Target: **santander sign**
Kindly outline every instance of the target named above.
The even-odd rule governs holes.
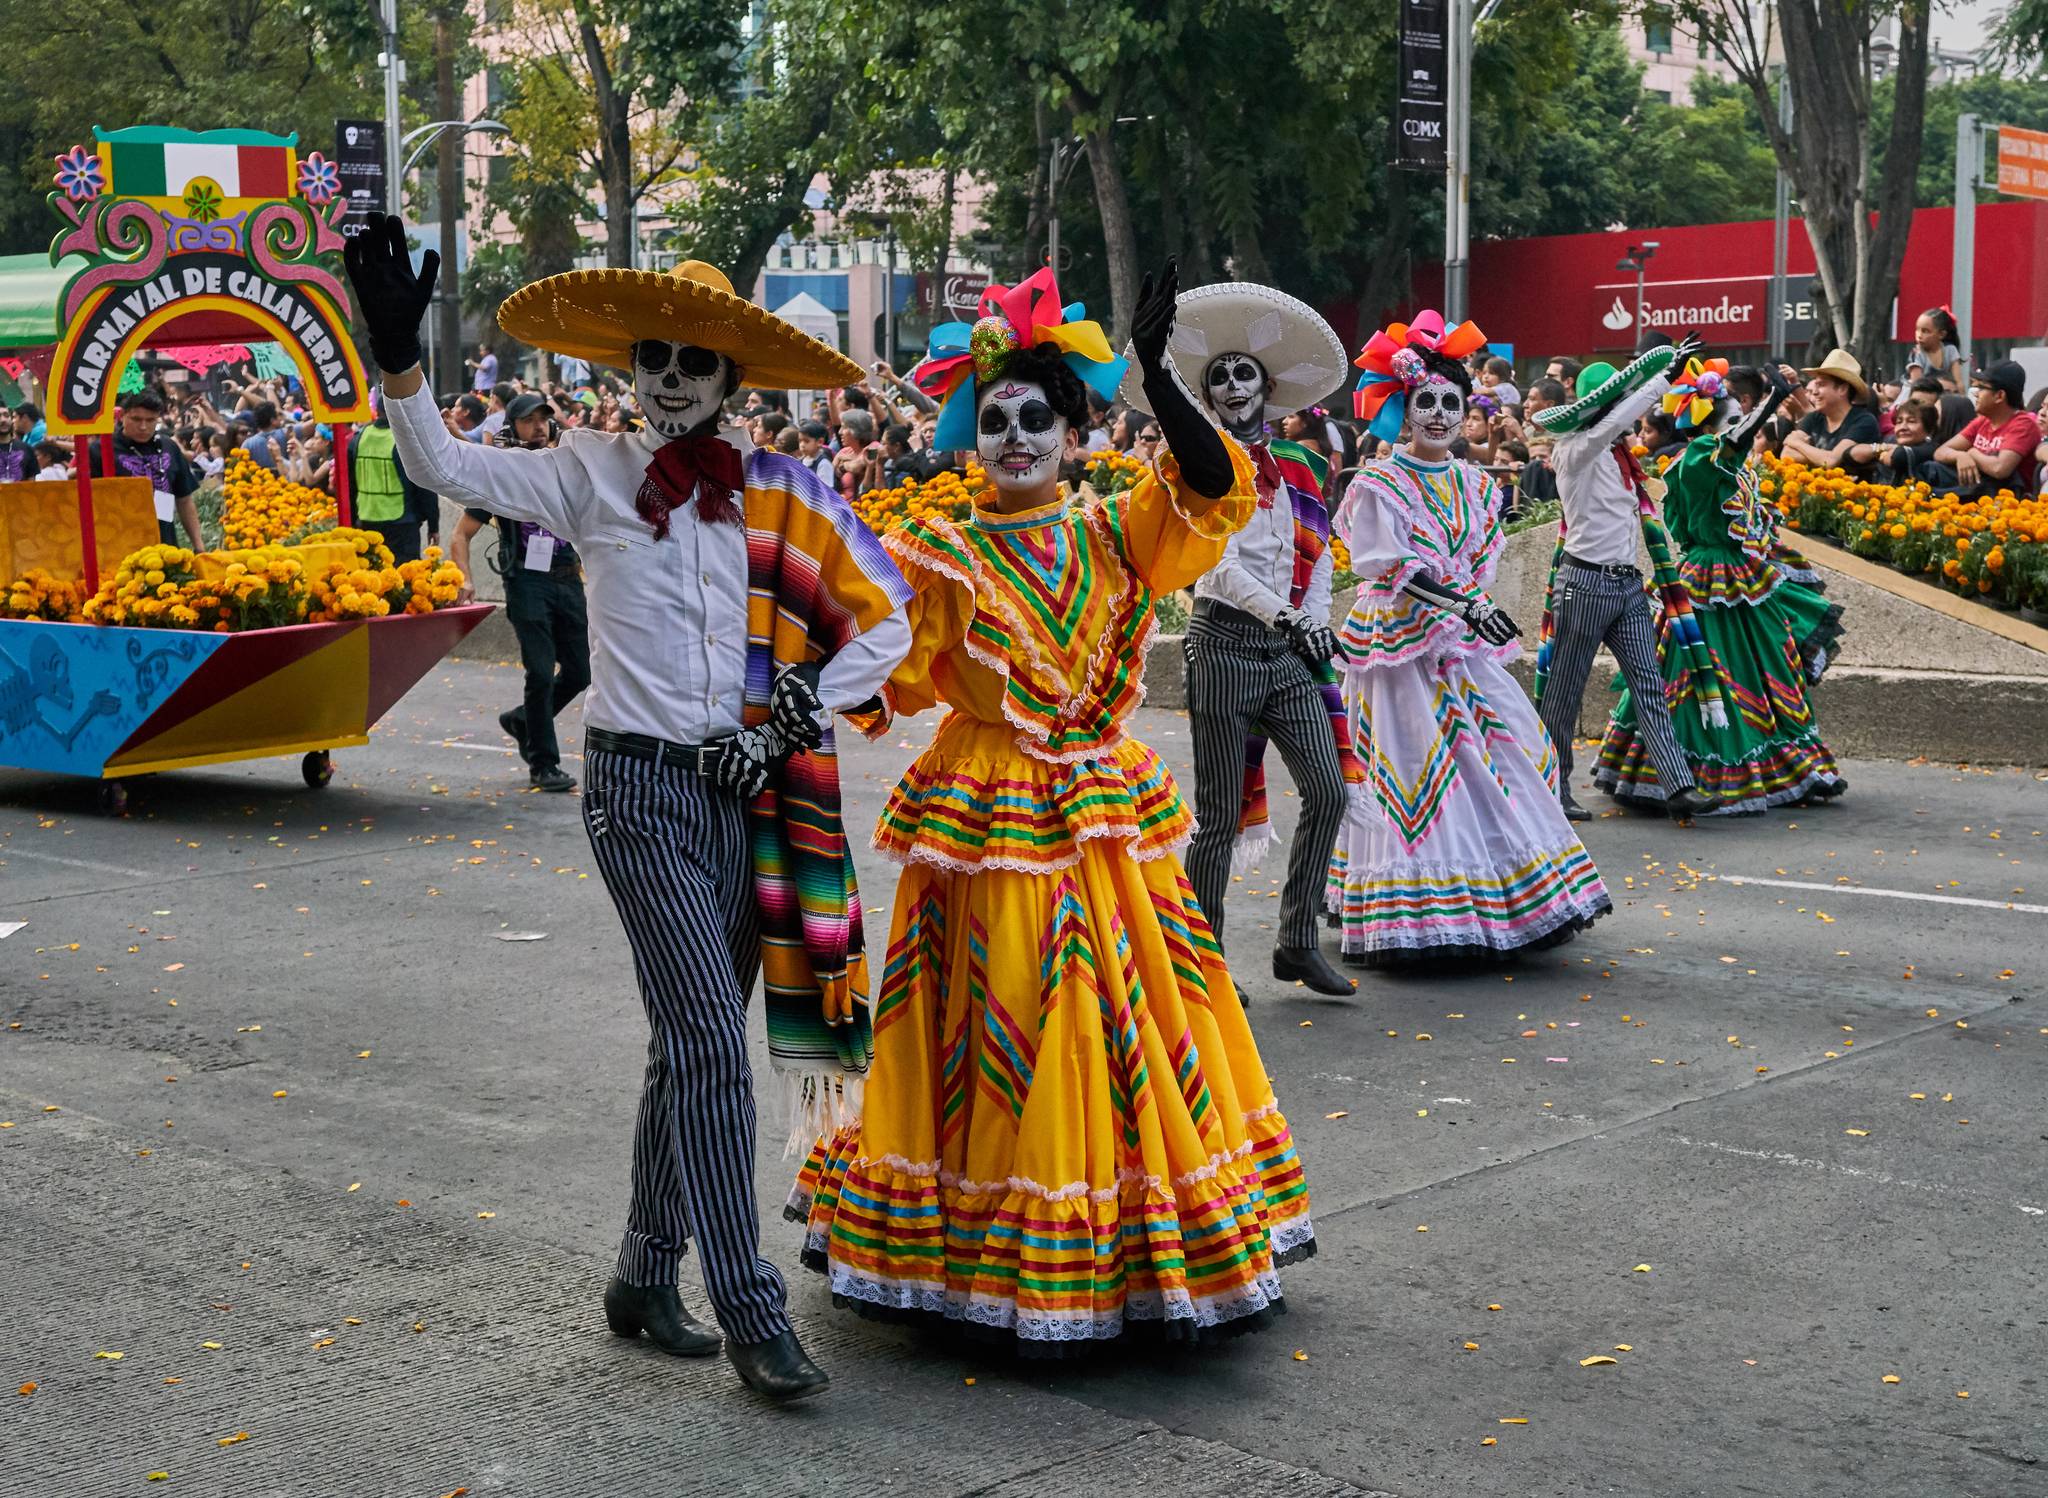
[[[1655,330],[1676,334],[1687,329],[1712,330],[1725,343],[1762,342],[1767,336],[1765,312],[1769,278],[1732,277],[1710,281],[1647,282],[1643,290],[1641,329],[1637,324],[1636,288],[1633,282],[1595,285],[1591,300],[1598,331],[1592,341],[1594,348],[1633,346],[1642,331]]]

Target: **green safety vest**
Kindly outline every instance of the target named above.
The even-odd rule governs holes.
[[[389,427],[372,425],[363,429],[358,440],[353,475],[357,486],[354,498],[355,517],[358,522],[393,522],[403,518],[406,511],[406,495],[395,457],[395,435]]]

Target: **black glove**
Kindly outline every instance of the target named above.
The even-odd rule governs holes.
[[[1317,620],[1310,614],[1298,608],[1287,608],[1275,616],[1275,627],[1287,638],[1290,648],[1312,667],[1328,661],[1337,653],[1338,638],[1328,624]]]
[[[744,801],[751,801],[766,789],[772,772],[790,752],[771,722],[742,729],[728,737],[715,741],[720,751],[713,770],[713,781],[718,787]]]
[[[789,750],[816,748],[822,741],[824,730],[817,718],[826,709],[818,691],[820,668],[817,663],[806,663],[786,669],[775,681],[770,700],[770,723]]]
[[[396,215],[368,215],[364,231],[347,242],[343,260],[355,297],[357,310],[367,330],[373,358],[382,372],[399,373],[421,363],[420,325],[433,294],[440,261],[437,251],[425,251],[417,274],[412,270],[402,222]]]
[[[1674,346],[1675,356],[1672,368],[1676,371],[1682,371],[1686,360],[1700,352],[1704,345],[1703,341],[1697,331],[1687,331]]]
[[[1521,635],[1519,628],[1508,614],[1482,595],[1467,602],[1458,612],[1485,643],[1497,646],[1504,645]]]
[[[1178,283],[1176,262],[1170,258],[1157,280],[1148,272],[1143,281],[1133,321],[1132,346],[1140,367],[1143,388],[1154,417],[1187,485],[1203,498],[1218,499],[1230,492],[1234,479],[1230,457],[1221,435],[1194,403],[1166,365],[1166,352],[1175,323]]]

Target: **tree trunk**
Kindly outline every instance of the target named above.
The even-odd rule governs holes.
[[[1034,98],[1034,122],[1036,139],[1035,164],[1028,201],[1023,244],[1020,248],[1012,280],[1024,280],[1043,263],[1048,224],[1049,199],[1048,188],[1053,148],[1053,139],[1048,109],[1043,97]]]
[[[1114,110],[1106,107],[1101,111],[1101,122],[1084,138],[1104,241],[1112,312],[1111,347],[1120,348],[1128,338],[1136,303],[1138,287],[1136,242],[1124,173],[1117,158],[1112,134]]]
[[[1861,328],[1853,349],[1868,372],[1883,368],[1885,349],[1897,330],[1890,325],[1891,309],[1898,296],[1901,268],[1915,203],[1915,187],[1922,152],[1930,42],[1930,0],[1905,0],[1900,12],[1899,41],[1891,127],[1878,180],[1876,227],[1869,240],[1861,278],[1868,288],[1866,325]]]
[[[1262,284],[1271,284],[1272,272],[1255,227],[1245,223],[1234,230],[1232,236],[1232,266],[1234,279]]]
[[[1405,311],[1412,294],[1412,262],[1407,247],[1412,213],[1409,192],[1412,173],[1396,169],[1384,173],[1387,191],[1376,248],[1362,279],[1351,346],[1360,348],[1381,325],[1381,315],[1391,307]],[[1390,119],[1387,135],[1387,160],[1393,160],[1399,144],[1394,120]]]
[[[1216,233],[1213,206],[1208,190],[1207,173],[1200,148],[1193,132],[1184,134],[1180,181],[1187,197],[1187,251],[1184,263],[1183,284],[1190,286],[1210,284],[1218,279],[1214,256]]]
[[[576,5],[579,37],[591,75],[597,115],[596,131],[600,178],[605,200],[607,263],[612,268],[633,268],[638,254],[634,225],[635,194],[630,125],[631,95],[618,89],[595,17],[586,4]]]
[[[462,156],[465,137],[459,129],[443,130],[437,143],[437,189],[440,211],[440,251],[445,265],[438,284],[437,351],[434,385],[442,394],[453,394],[464,388],[464,349],[461,338],[460,267],[459,245],[463,190]],[[454,18],[444,9],[435,18],[436,118],[447,121],[460,119],[455,77]]]

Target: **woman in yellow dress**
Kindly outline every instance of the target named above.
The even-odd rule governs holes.
[[[1193,819],[1158,755],[1131,735],[1155,594],[1183,588],[1213,565],[1257,502],[1250,460],[1202,417],[1164,368],[1176,286],[1171,265],[1156,292],[1147,276],[1132,344],[1172,452],[1129,491],[1080,504],[1061,497],[1056,475],[1067,428],[1086,420],[1085,384],[1112,391],[1124,368],[1078,305],[1062,308],[1049,269],[1014,288],[989,287],[978,323],[937,328],[919,383],[946,399],[935,446],[976,449],[991,480],[967,522],[918,519],[886,542],[912,587],[913,648],[883,694],[890,716],[948,706],[933,742],[903,776],[879,822],[875,847],[903,864],[874,1021],[876,1054],[861,1121],[818,1143],[797,1182],[788,1214],[807,1223],[804,1262],[828,1274],[836,1301],[866,1314],[954,1322],[1040,1355],[1060,1355],[1145,1330],[1181,1340],[1256,1327],[1284,1309],[1277,1267],[1315,1252],[1304,1174],[1231,980],[1178,859]]]

